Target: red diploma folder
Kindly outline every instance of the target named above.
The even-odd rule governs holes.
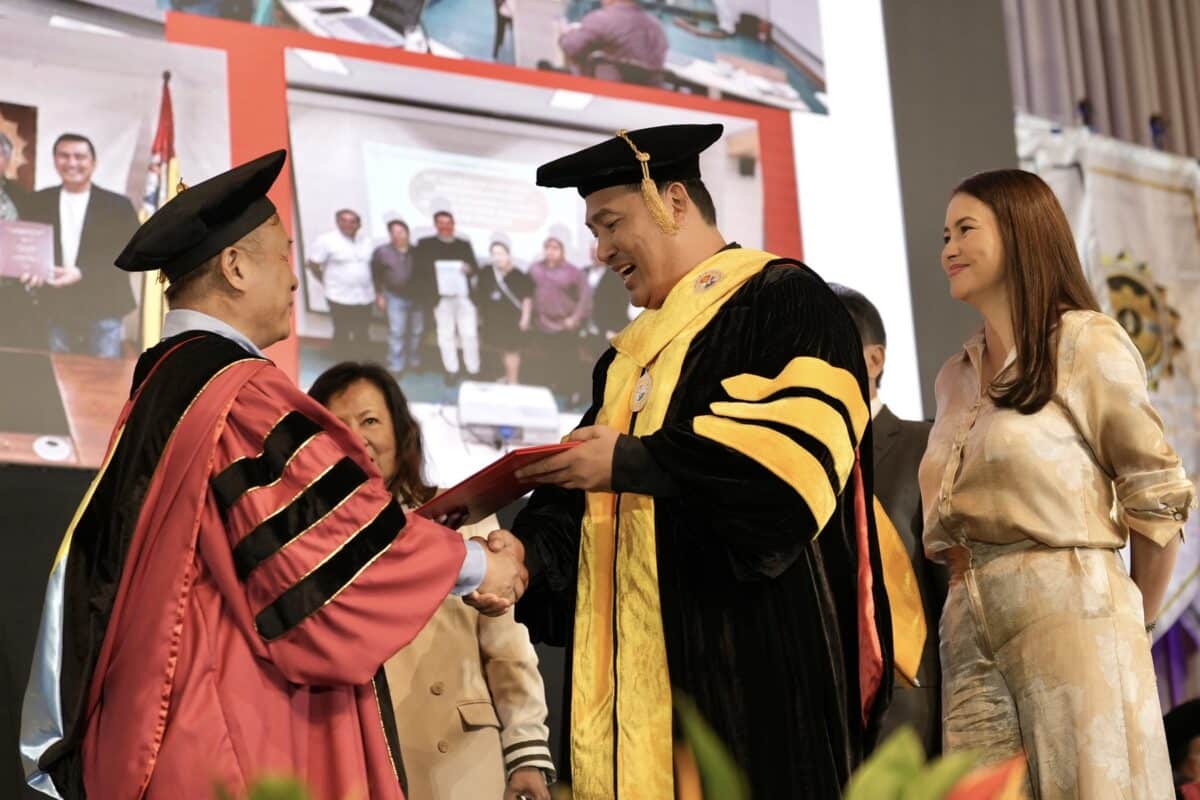
[[[417,514],[431,519],[465,509],[469,512],[464,524],[472,524],[480,521],[521,497],[537,485],[519,480],[515,475],[516,471],[547,457],[577,446],[579,442],[572,441],[556,444],[522,448],[510,452],[488,466],[416,509]]]

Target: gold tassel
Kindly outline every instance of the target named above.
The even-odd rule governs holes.
[[[644,201],[654,221],[663,232],[672,235],[679,233],[679,226],[669,214],[663,203],[656,184],[650,176],[648,164],[651,158],[650,154],[639,150],[627,134],[626,129],[620,129],[616,135],[624,140],[634,152],[635,156],[640,163],[642,172],[641,189]]]

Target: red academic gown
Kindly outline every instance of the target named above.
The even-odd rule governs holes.
[[[121,441],[144,415],[154,413],[179,377],[152,374],[219,350],[229,362],[209,377],[165,440],[136,429],[138,451],[162,449],[144,493],[78,720],[65,726],[82,732],[80,759],[86,796],[94,798],[209,798],[218,782],[240,797],[261,774],[285,773],[303,780],[315,798],[402,798],[402,772],[382,663],[413,638],[451,590],[465,555],[462,537],[420,517],[404,518],[356,437],[267,360],[231,355],[228,342],[210,334],[186,334],[167,344],[141,385],[157,390],[158,399],[134,396],[114,436],[112,454],[83,507],[102,505],[105,476],[125,487],[138,484],[120,473],[124,462],[138,458]],[[70,748],[61,742],[40,762],[58,783],[70,782],[70,770],[53,761]],[[80,542],[68,542],[69,559],[88,560]],[[69,572],[65,638],[72,628]],[[118,518],[121,496],[104,508]]]

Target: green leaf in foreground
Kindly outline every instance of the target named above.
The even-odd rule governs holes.
[[[677,692],[674,696],[674,707],[684,738],[693,752],[703,785],[705,797],[714,800],[749,800],[750,794],[749,782],[720,739],[704,719],[691,698]]]
[[[875,752],[853,775],[847,786],[845,800],[900,800],[904,791],[921,772],[925,758],[923,748],[917,735],[911,728],[906,727],[899,730],[879,746]]]

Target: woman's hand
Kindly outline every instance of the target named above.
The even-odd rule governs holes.
[[[522,767],[515,770],[509,778],[504,795],[503,800],[550,800],[551,795],[545,778],[540,769],[533,767]]]
[[[1161,548],[1156,542],[1132,529],[1130,535],[1131,576],[1142,595],[1146,625],[1154,622],[1161,610],[1161,606],[1166,594],[1182,538],[1177,535]]]

